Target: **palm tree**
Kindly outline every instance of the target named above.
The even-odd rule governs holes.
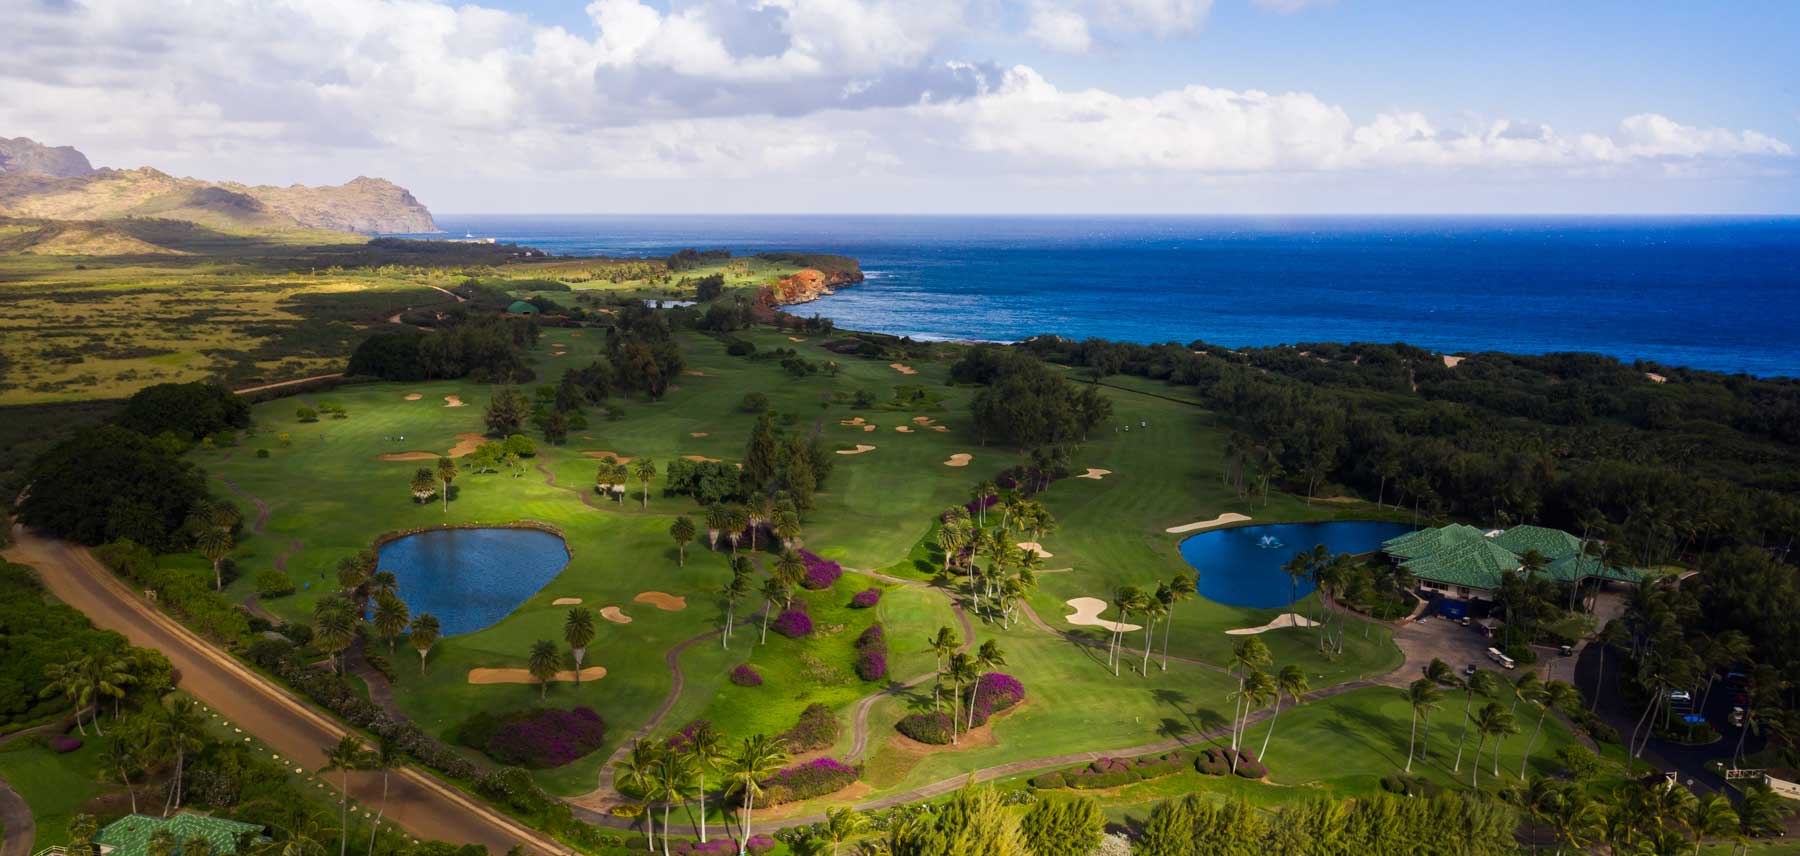
[[[986,511],[988,504],[987,499],[998,494],[998,488],[993,480],[984,480],[976,486],[972,492],[972,502],[977,506],[977,510],[980,516],[980,525],[986,527]]]
[[[1005,665],[1006,661],[1004,654],[996,640],[990,639],[982,643],[973,659],[973,664],[976,674],[970,701],[969,725],[968,729],[972,730],[975,726],[974,719],[980,686],[980,675]]]
[[[1491,698],[1498,690],[1498,684],[1493,672],[1479,669],[1461,683],[1466,691],[1465,714],[1463,723],[1464,727],[1459,738],[1457,754],[1452,772],[1458,772],[1469,726],[1473,718],[1471,714],[1473,698],[1478,694],[1486,698]]]
[[[730,759],[728,793],[741,793],[743,797],[741,834],[739,840],[739,855],[745,856],[751,834],[754,799],[762,790],[760,783],[786,762],[788,756],[777,741],[760,734],[744,740],[737,754]]]
[[[728,524],[727,531],[727,537],[731,544],[733,553],[736,553],[742,534],[749,524],[749,516],[744,506],[740,504],[733,504],[729,509],[727,515]]]
[[[772,570],[773,576],[790,589],[801,584],[806,575],[806,566],[804,561],[795,551],[787,550],[781,553],[773,564]],[[783,608],[789,606],[789,600],[784,597]]]
[[[1170,596],[1165,606],[1166,616],[1164,622],[1165,635],[1162,656],[1161,669],[1166,672],[1168,665],[1168,652],[1169,638],[1172,631],[1174,605],[1197,596],[1197,580],[1194,575],[1184,572],[1179,572],[1160,591],[1164,591]]]
[[[608,455],[598,463],[595,476],[596,489],[609,498],[613,496],[612,486],[624,483],[621,477],[621,466],[613,455]]]
[[[447,515],[448,500],[451,482],[458,476],[458,469],[454,459],[447,457],[439,457],[436,463],[435,474],[441,485],[441,488],[444,510]]]
[[[47,666],[45,671],[49,682],[39,694],[46,698],[59,693],[74,705],[78,730],[82,735],[86,735],[81,716],[83,710],[94,701],[94,683],[90,680],[92,656],[80,656],[64,662]],[[97,731],[99,726],[96,718]]]
[[[365,586],[370,596],[378,599],[384,596],[397,596],[398,584],[396,575],[391,572],[379,570],[368,576]]]
[[[122,785],[128,794],[132,814],[138,814],[135,789],[131,781],[131,776],[143,771],[148,738],[139,724],[142,720],[136,718],[126,721],[116,728],[100,761],[101,766],[118,773]]]
[[[939,527],[936,538],[936,544],[944,554],[943,573],[948,574],[953,560],[963,547],[967,545],[970,535],[968,531],[952,523],[945,523]]]
[[[192,698],[178,697],[169,702],[152,721],[148,735],[147,749],[159,757],[174,757],[174,774],[170,784],[169,799],[165,802],[164,817],[181,805],[185,759],[189,753],[199,751],[204,745],[202,737],[203,721]]]
[[[530,674],[540,684],[540,701],[547,696],[547,684],[557,675],[561,662],[560,653],[552,641],[539,639],[530,649],[527,668]]]
[[[1460,688],[1461,683],[1457,677],[1453,668],[1439,658],[1434,658],[1422,669],[1424,678],[1440,688]],[[1429,711],[1427,711],[1423,724],[1424,736],[1421,740],[1419,756],[1421,761],[1428,757],[1429,737]]]
[[[705,524],[707,529],[710,548],[716,549],[719,536],[721,532],[729,527],[730,521],[729,511],[723,503],[715,502],[705,508]]]
[[[780,509],[775,514],[772,522],[775,534],[780,538],[785,549],[792,549],[799,540],[803,532],[800,518],[798,513],[790,509]]]
[[[409,629],[409,641],[419,654],[421,662],[421,676],[425,675],[427,657],[439,639],[440,627],[438,619],[427,611],[414,616]]]
[[[653,459],[647,456],[635,459],[631,464],[632,475],[642,484],[642,507],[647,510],[647,494],[649,482],[656,476],[658,471]]]
[[[347,851],[348,823],[348,804],[350,800],[348,777],[352,770],[361,769],[366,754],[360,741],[353,734],[344,734],[338,742],[328,750],[325,763],[320,772],[331,772],[336,771],[341,773],[340,794],[341,815],[340,824],[340,856],[344,856]]]
[[[704,844],[707,840],[706,813],[705,805],[706,793],[706,772],[719,767],[726,762],[722,735],[708,723],[702,723],[690,736],[685,750],[692,756],[699,783],[697,791],[699,802],[699,817],[698,821],[700,842]]]
[[[763,613],[761,633],[759,644],[766,644],[766,637],[769,618],[769,614],[774,611],[774,604],[778,601],[786,603],[792,595],[788,587],[779,577],[772,576],[765,579],[759,592],[765,597],[765,609]]]
[[[1515,733],[1517,729],[1513,715],[1498,703],[1490,701],[1474,716],[1474,726],[1478,736],[1478,749],[1472,765],[1471,787],[1478,787],[1479,762],[1487,741],[1491,736],[1496,742],[1494,774],[1498,778],[1498,758],[1500,741],[1508,734]]]
[[[391,657],[395,652],[397,637],[406,631],[409,620],[408,609],[400,599],[390,594],[377,596],[374,624],[378,634],[389,643]]]
[[[859,834],[868,824],[867,818],[850,806],[827,808],[826,815],[827,819],[825,825],[826,835],[832,844],[831,855],[836,856],[841,843]]]
[[[1255,636],[1248,636],[1234,645],[1232,664],[1231,668],[1239,677],[1237,696],[1238,702],[1234,702],[1232,737],[1233,768],[1235,773],[1236,754],[1240,744],[1239,723],[1241,719],[1238,703],[1245,699],[1244,692],[1245,682],[1250,672],[1272,661],[1271,655],[1265,643]]]
[[[377,831],[379,830],[388,796],[389,777],[392,770],[403,764],[404,756],[397,744],[388,739],[384,738],[379,740],[374,751],[366,754],[362,760],[362,769],[380,772],[382,777],[381,800],[371,828],[368,856],[373,856]]]
[[[1740,818],[1727,797],[1716,793],[1692,801],[1687,807],[1686,816],[1681,823],[1688,828],[1694,837],[1694,853],[1698,856],[1704,838],[1711,836],[1725,836],[1737,831],[1740,825]]]
[[[664,750],[660,755],[654,769],[649,796],[662,803],[663,823],[663,846],[664,856],[670,856],[669,814],[674,803],[685,801],[693,787],[695,772],[693,758],[687,754]]]
[[[1146,617],[1144,647],[1140,673],[1142,677],[1148,678],[1148,665],[1156,623],[1167,610],[1167,603],[1171,602],[1173,596],[1167,590],[1166,584],[1159,584],[1158,590],[1154,593],[1143,596],[1139,602],[1139,609]]]
[[[1295,555],[1281,567],[1281,571],[1290,577],[1290,601],[1289,610],[1292,610],[1298,599],[1297,587],[1300,580],[1311,576],[1314,568],[1311,553],[1303,551]]]
[[[1300,703],[1305,693],[1310,692],[1310,685],[1303,669],[1296,665],[1291,664],[1281,668],[1275,678],[1276,687],[1275,708],[1270,720],[1264,743],[1258,757],[1265,765],[1267,761],[1267,749],[1279,715],[1281,694],[1284,694],[1296,704]]]
[[[677,517],[672,523],[669,529],[669,534],[678,546],[679,565],[685,567],[685,549],[688,543],[695,539],[697,532],[694,521],[688,517],[684,515]]]
[[[960,690],[964,685],[977,679],[978,674],[973,660],[968,654],[959,651],[950,655],[947,664],[947,675],[952,683],[953,693],[953,715],[952,742],[956,744],[957,724],[960,719]]]
[[[1411,683],[1408,687],[1406,694],[1411,709],[1412,733],[1409,739],[1409,752],[1405,772],[1410,773],[1413,760],[1413,750],[1417,735],[1419,719],[1423,716],[1428,716],[1430,711],[1440,704],[1440,696],[1437,684],[1427,678],[1420,678]]]
[[[1509,713],[1516,713],[1519,702],[1527,696],[1536,693],[1542,680],[1535,671],[1524,671],[1514,681],[1514,698],[1509,709]]]
[[[410,483],[411,492],[417,503],[427,501],[436,491],[436,476],[434,471],[429,468],[421,467],[416,469]]]
[[[581,680],[581,673],[588,645],[592,642],[596,635],[594,612],[583,607],[572,607],[566,615],[563,630],[565,642],[569,645],[574,662],[576,683],[579,688]]]
[[[1564,786],[1558,789],[1556,797],[1540,810],[1544,821],[1551,829],[1558,844],[1558,855],[1565,848],[1580,853],[1599,840],[1604,832],[1604,806],[1592,798],[1581,788]]]
[[[222,561],[230,555],[235,546],[231,531],[209,526],[196,535],[195,543],[198,551],[210,562],[215,575],[215,590],[222,590]]]
[[[616,766],[616,777],[626,786],[638,792],[645,825],[646,841],[646,851],[654,850],[654,820],[648,806],[651,795],[655,789],[655,779],[660,755],[663,750],[662,744],[640,739],[634,739],[629,754]]]
[[[722,647],[728,648],[735,622],[735,607],[737,602],[750,591],[749,579],[747,575],[734,573],[731,579],[721,591],[721,595],[725,602],[727,610],[727,617],[721,637]]]
[[[762,523],[770,520],[773,514],[773,503],[769,496],[758,492],[750,497],[745,506],[748,524],[752,542],[752,553],[758,549],[758,534]]]
[[[1535,726],[1521,760],[1520,777],[1521,782],[1525,779],[1527,765],[1533,748],[1546,718],[1552,710],[1562,710],[1580,703],[1580,694],[1569,684],[1561,681],[1551,680],[1531,690],[1532,695],[1529,701],[1541,707],[1540,717]]]
[[[1120,612],[1120,619],[1114,623],[1109,661],[1113,667],[1114,675],[1118,677],[1125,623],[1132,608],[1143,601],[1143,592],[1135,585],[1124,585],[1117,589],[1114,596],[1114,605]]]
[[[93,719],[97,733],[103,734],[98,716],[98,706],[101,698],[111,698],[114,703],[115,720],[119,715],[119,703],[126,694],[126,687],[137,681],[131,670],[131,661],[111,653],[99,653],[90,658],[87,675],[94,689],[94,699],[95,709]]]
[[[960,647],[960,643],[954,631],[949,626],[942,626],[934,636],[928,639],[928,646],[934,653],[936,660],[934,691],[934,711],[939,710],[944,663],[945,658],[956,652]]]
[[[349,646],[355,637],[355,622],[348,608],[337,607],[324,609],[316,614],[314,620],[314,641],[332,660],[334,668],[340,675],[343,671],[340,656]]]

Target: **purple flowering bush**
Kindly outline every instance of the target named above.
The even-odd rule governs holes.
[[[851,597],[850,608],[863,609],[872,608],[878,604],[883,591],[879,588],[872,587],[858,592]]]
[[[738,851],[737,844],[734,839],[727,837],[713,839],[703,844],[693,840],[679,841],[672,845],[671,853],[677,856],[735,856]],[[753,856],[763,856],[773,851],[776,846],[775,840],[766,835],[758,834],[752,836],[746,843],[746,851]]]
[[[984,674],[978,679],[973,697],[980,702],[987,702],[991,712],[1001,712],[1025,700],[1025,690],[1020,680],[1003,673],[991,672]]]
[[[589,707],[577,707],[572,709],[544,708],[523,711],[498,721],[482,747],[487,754],[502,764],[542,769],[562,766],[595,751],[604,741],[605,727],[603,720]]]
[[[790,638],[800,638],[810,635],[813,631],[813,622],[809,615],[802,609],[789,609],[778,616],[771,625],[771,629],[783,636]]]
[[[850,766],[829,757],[823,757],[778,770],[762,783],[765,793],[763,800],[769,806],[813,798],[833,793],[851,785],[861,777],[861,766]]]
[[[964,696],[973,707],[973,727],[979,727],[986,724],[992,715],[1015,706],[1025,698],[1025,691],[1022,683],[1012,676],[1001,673],[985,673],[978,679],[974,692]],[[896,726],[901,733],[919,742],[941,745],[950,743],[952,730],[949,713],[914,713],[902,719]],[[970,715],[969,708],[965,707],[960,727],[967,727]]]
[[[869,626],[856,640],[855,647],[857,654],[855,669],[860,678],[865,681],[877,681],[886,677],[888,648],[885,639],[885,632],[882,624],[876,623]]]
[[[763,684],[763,679],[758,670],[746,663],[738,665],[730,674],[730,681],[735,685],[743,687],[755,687]]]
[[[840,725],[831,708],[821,703],[810,704],[802,713],[795,727],[775,738],[790,752],[797,754],[827,748],[837,741],[840,733]]]
[[[801,550],[799,554],[806,568],[806,572],[801,584],[807,589],[818,590],[829,589],[842,575],[842,569],[839,563],[825,559],[807,550]]]
[[[68,753],[77,750],[83,745],[83,741],[78,737],[69,735],[54,735],[47,740],[47,746],[54,752],[60,754]]]
[[[896,729],[904,735],[918,742],[934,745],[946,745],[951,743],[952,725],[950,714],[944,712],[913,713],[901,719],[896,725]]]

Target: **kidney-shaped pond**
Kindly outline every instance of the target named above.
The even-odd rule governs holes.
[[[570,557],[563,539],[555,534],[528,528],[436,529],[399,538],[381,546],[379,568],[396,574],[400,596],[413,616],[426,611],[438,618],[443,636],[471,633],[494,625],[539,591],[565,567]]]
[[[1365,521],[1334,521],[1314,523],[1256,525],[1207,531],[1184,540],[1179,547],[1183,558],[1198,571],[1198,594],[1216,602],[1240,607],[1273,608],[1287,605],[1293,595],[1290,579],[1281,567],[1297,553],[1323,543],[1331,553],[1364,553],[1379,549],[1382,543],[1414,529],[1405,523]],[[1302,581],[1297,590],[1302,597],[1314,590],[1310,581]]]

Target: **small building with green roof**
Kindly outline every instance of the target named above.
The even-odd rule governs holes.
[[[1439,528],[1418,530],[1385,542],[1382,550],[1417,580],[1419,587],[1458,599],[1493,600],[1506,574],[1521,571],[1526,553],[1536,552],[1550,562],[1538,573],[1557,582],[1577,584],[1593,579],[1634,584],[1641,582],[1645,574],[1641,570],[1611,565],[1583,554],[1581,539],[1561,530],[1524,524],[1504,530],[1485,531],[1465,524],[1451,524]]]
[[[176,853],[184,853],[183,845],[194,837],[208,841],[211,856],[239,853],[239,842],[247,838],[258,840],[265,838],[264,826],[188,812],[181,812],[167,818],[138,814],[128,815],[104,827],[95,837],[101,856],[147,856],[152,836],[164,828],[170,833]]]
[[[522,300],[516,300],[509,305],[505,310],[508,314],[523,315],[532,315],[539,314],[540,310],[537,306],[529,302]]]

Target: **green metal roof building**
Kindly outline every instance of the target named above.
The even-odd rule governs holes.
[[[1524,554],[1534,551],[1551,561],[1540,573],[1558,582],[1577,583],[1591,579],[1638,584],[1645,576],[1641,570],[1604,564],[1600,560],[1582,555],[1580,539],[1561,530],[1524,524],[1502,531],[1487,532],[1464,524],[1453,524],[1433,529],[1418,530],[1385,542],[1382,549],[1419,581],[1422,588],[1438,590],[1457,597],[1492,600],[1506,574],[1522,570]]]
[[[506,312],[510,314],[528,315],[540,313],[539,308],[533,304],[523,300],[516,300],[507,307]]]
[[[213,855],[238,853],[239,840],[247,834],[262,838],[265,829],[259,825],[192,813],[182,812],[166,818],[138,814],[128,815],[104,827],[95,838],[102,856],[146,856],[152,835],[159,829],[167,829],[172,835],[176,853],[181,853],[183,844],[196,837],[206,839]]]

